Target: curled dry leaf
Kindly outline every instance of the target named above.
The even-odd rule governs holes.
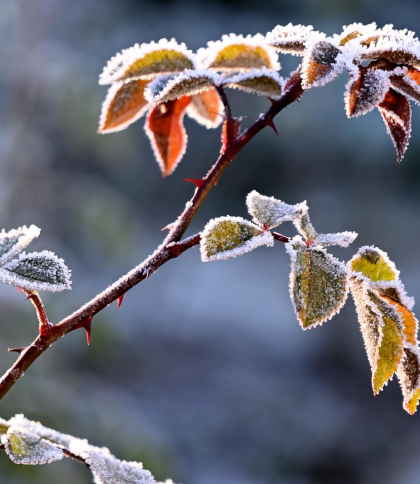
[[[110,87],[106,98],[103,104],[98,133],[107,133],[119,131],[124,129],[132,123],[138,120],[146,111],[148,106],[148,102],[144,96],[144,92],[145,88],[150,81],[142,79],[137,79],[129,81],[116,83]]]
[[[393,142],[397,152],[397,165],[401,162],[408,145],[411,132],[411,110],[410,105],[406,97],[392,89],[390,89],[386,95],[382,103],[379,104],[378,108]]]
[[[192,118],[200,124],[204,125],[207,128],[215,128],[219,126],[223,120],[224,108],[216,89],[214,87],[191,96],[191,101],[187,109],[188,116]]]
[[[157,105],[151,107],[146,120],[145,129],[150,140],[158,163],[164,176],[170,175],[175,169],[184,154],[186,149],[187,137],[185,129],[183,125],[183,118],[190,101],[190,97],[186,96],[174,101],[170,101]]]

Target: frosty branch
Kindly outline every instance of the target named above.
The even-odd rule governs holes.
[[[304,330],[319,326],[340,311],[350,292],[353,297],[372,373],[373,393],[377,395],[396,373],[402,389],[404,408],[411,414],[415,413],[420,397],[420,350],[417,338],[418,322],[412,311],[414,301],[407,296],[398,271],[386,253],[375,247],[363,246],[347,264],[333,257],[326,248],[333,245],[349,246],[358,235],[354,232],[319,234],[311,223],[306,202],[291,205],[253,191],[247,195],[246,203],[252,221],[237,217],[225,216],[209,221],[201,233],[181,240],[196,213],[228,165],[254,136],[269,125],[278,135],[273,119],[283,109],[300,98],[306,90],[325,85],[346,70],[350,74],[344,99],[348,118],[366,114],[378,107],[397,152],[397,165],[401,162],[409,141],[411,129],[411,111],[409,99],[420,103],[420,43],[412,32],[394,30],[389,24],[380,30],[374,25],[351,24],[340,34],[329,37],[308,27],[290,25],[277,27],[265,37],[259,35],[243,37],[231,34],[194,53],[173,39],[134,46],[111,59],[100,76],[100,84],[111,84],[101,113],[99,133],[120,131],[146,114],[145,129],[164,177],[172,174],[184,155],[187,138],[183,120],[186,114],[207,128],[217,128],[223,121],[220,156],[203,179],[187,179],[198,187],[178,219],[168,227],[169,234],[151,256],[79,309],[55,325],[50,324],[38,294],[40,290],[59,291],[70,287],[70,272],[63,261],[50,252],[25,254],[21,251],[40,233],[35,226],[0,233],[0,280],[23,289],[35,307],[40,325],[39,335],[29,347],[15,349],[21,355],[0,381],[0,400],[39,356],[64,335],[79,328],[86,328],[89,344],[92,318],[115,300],[120,305],[126,292],[171,260],[199,243],[202,261],[220,260],[245,254],[261,246],[273,247],[275,239],[283,243],[291,259],[290,295],[299,323]],[[106,451],[101,452],[87,444],[17,417],[11,422],[0,422],[3,445],[13,462],[31,464],[46,463],[66,455],[88,463],[99,483],[129,482],[149,483],[137,464],[118,461]],[[232,115],[225,89],[231,88],[268,97],[273,105],[248,128],[241,133],[241,118]],[[276,51],[303,57],[302,63],[287,81],[280,77]],[[286,222],[292,222],[299,234],[291,239],[271,230]]]

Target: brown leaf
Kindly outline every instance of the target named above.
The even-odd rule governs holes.
[[[330,81],[339,74],[339,70],[335,68],[337,56],[342,52],[337,47],[326,41],[321,41],[314,44],[305,54],[302,66],[302,76],[305,88],[322,85]]]
[[[385,124],[397,151],[397,165],[400,163],[403,157],[409,141],[411,130],[411,109],[408,101],[406,97],[392,89],[386,94],[384,101],[378,106],[378,108],[384,120]]]
[[[196,121],[208,128],[217,128],[223,120],[224,109],[217,91],[213,87],[196,95],[191,96],[191,102],[187,109],[187,114]]]
[[[146,111],[148,103],[144,96],[144,90],[146,86],[150,81],[138,79],[126,82],[120,82],[113,85],[109,90],[106,98],[103,104],[98,133],[108,133],[122,130],[142,116]]]
[[[184,96],[182,98],[157,105],[151,107],[146,120],[145,129],[150,140],[157,160],[162,171],[164,177],[172,173],[181,159],[186,149],[187,137],[183,123],[183,118],[187,108],[190,103],[190,96]]]

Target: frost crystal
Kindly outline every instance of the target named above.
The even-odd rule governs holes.
[[[180,72],[186,69],[194,69],[196,66],[194,54],[183,43],[179,44],[173,39],[170,40],[162,39],[158,42],[145,43],[140,45],[136,43],[133,47],[124,50],[110,60],[100,76],[99,81],[100,84],[110,84],[117,81],[137,78],[150,79],[160,74],[166,74]]]
[[[300,204],[301,210],[300,214],[293,220],[293,223],[300,234],[304,237],[306,241],[311,241],[316,238],[318,234],[311,223],[308,211],[309,209],[305,201]]]
[[[250,252],[261,245],[274,246],[274,239],[271,233],[267,231],[262,231],[259,227],[248,221],[239,217],[233,217],[227,216],[211,220],[206,226],[202,233],[200,245],[201,255],[203,261],[208,261],[225,259],[238,256]]]
[[[305,48],[305,46],[308,41],[312,41],[316,42],[322,40],[326,37],[324,33],[314,31],[312,26],[294,25],[290,23],[288,25],[284,26],[277,25],[272,31],[267,34],[265,39],[266,43],[282,53],[296,55],[303,55]]]
[[[55,445],[43,439],[39,436],[21,427],[11,426],[7,432],[5,448],[9,457],[15,464],[32,465],[37,465],[48,464],[55,461],[60,460],[64,457],[63,451]]]
[[[342,233],[326,234],[320,234],[315,237],[312,242],[314,245],[329,246],[334,245],[338,245],[346,248],[355,240],[358,235],[356,232],[340,232]]]
[[[215,73],[209,70],[185,70],[183,73],[175,77],[159,77],[152,81],[147,87],[145,91],[145,96],[148,101],[152,103],[160,103],[175,100],[185,95],[189,95],[197,94],[212,87],[217,83],[218,77]]]
[[[245,72],[229,77],[223,78],[223,84],[230,88],[235,88],[253,94],[253,93],[270,97],[276,99],[280,97],[284,88],[285,81],[274,71],[268,71],[264,66],[261,70],[254,69],[249,72]]]
[[[223,36],[221,41],[208,42],[208,48],[199,49],[197,54],[199,59],[200,65],[205,68],[211,68],[218,71],[230,70],[237,71],[247,71],[255,68],[259,69],[265,67],[270,70],[277,71],[281,69],[277,59],[277,55],[273,48],[266,44],[262,35],[258,34],[253,36],[249,35],[245,37],[241,35],[230,34]]]
[[[347,298],[349,287],[349,271],[345,265],[322,249],[314,247],[307,247],[299,235],[286,244],[286,250],[291,258],[290,289],[290,295],[299,321],[303,330],[312,328],[330,319],[339,312]]]
[[[356,42],[359,42],[360,37],[368,37],[372,36],[375,32],[377,28],[376,23],[373,23],[365,25],[360,23],[355,23],[343,27],[343,32],[339,35],[334,35],[333,38],[338,38],[340,46],[343,46],[357,38]]]
[[[246,201],[249,214],[253,217],[253,221],[257,224],[268,229],[274,228],[286,221],[294,221],[303,211],[307,210],[306,202],[295,205],[290,205],[283,202],[272,197],[263,196],[254,190],[248,194]]]
[[[192,95],[190,99],[190,103],[187,109],[188,116],[192,118],[200,124],[204,125],[208,129],[213,128],[217,128],[223,120],[224,108],[219,95],[213,87],[196,95]]]
[[[34,239],[38,237],[41,231],[38,227],[32,225],[28,228],[24,226],[5,233],[4,228],[0,233],[0,266],[4,265],[8,261],[18,254],[30,244]]]
[[[38,291],[43,290],[51,292],[62,291],[71,287],[71,272],[65,264],[63,260],[58,258],[55,254],[49,251],[43,251],[38,253],[20,254],[19,258],[9,262],[0,269],[0,280],[7,284],[23,288],[30,291]]]
[[[390,73],[379,69],[370,68],[370,69],[360,68],[358,75],[351,75],[346,87],[345,98],[346,113],[348,117],[355,117],[369,113],[383,101],[390,86]]]

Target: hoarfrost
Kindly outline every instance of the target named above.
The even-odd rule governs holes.
[[[117,81],[128,79],[141,78],[150,79],[160,74],[166,74],[183,71],[185,69],[194,69],[196,66],[195,55],[188,49],[184,43],[179,44],[173,39],[170,40],[162,39],[158,42],[144,43],[140,45],[136,44],[132,47],[124,50],[112,58],[105,67],[99,78],[99,84],[110,84]]]
[[[28,254],[24,253],[20,254],[19,258],[9,262],[0,269],[0,281],[13,286],[20,287],[30,291],[38,291],[43,290],[51,292],[60,291],[71,288],[71,272],[65,264],[63,260],[58,258],[53,252],[47,251],[38,252]]]
[[[333,38],[338,38],[339,44],[343,46],[355,39],[357,40],[354,42],[359,42],[360,37],[365,37],[372,36],[375,32],[377,28],[376,23],[373,23],[365,25],[360,23],[354,23],[347,26],[343,26],[343,32],[338,35],[334,35]]]
[[[324,39],[326,37],[324,33],[313,30],[313,26],[294,25],[291,23],[285,26],[276,26],[272,31],[267,34],[265,39],[266,43],[282,53],[296,55],[298,56],[303,55],[306,43],[309,41],[317,42]]]
[[[345,66],[339,59],[342,52],[330,39],[313,42],[308,42],[304,54],[302,65],[302,74],[303,86],[306,90],[311,87],[315,87],[322,86],[336,78],[342,71]]]
[[[253,36],[249,35],[245,37],[241,35],[230,34],[222,36],[222,40],[208,42],[208,47],[199,49],[197,54],[201,68],[210,68],[220,71],[228,70],[239,71],[245,71],[265,67],[270,70],[278,71],[281,68],[275,50],[265,43],[264,36],[257,34]]]
[[[306,201],[305,201],[299,204],[300,208],[300,213],[293,221],[293,223],[300,234],[308,241],[315,239],[318,235],[311,222],[310,221],[309,213],[308,212],[309,208],[307,205]]]
[[[31,224],[28,228],[25,226],[5,232],[4,228],[0,233],[0,266],[4,265],[8,261],[18,254],[30,244],[33,240],[39,236],[41,229]]]
[[[157,78],[150,83],[145,90],[145,98],[152,103],[160,103],[175,100],[185,95],[192,95],[197,94],[214,86],[218,80],[218,76],[213,72],[209,70],[186,70],[181,74],[174,77]]]
[[[396,68],[392,73],[390,79],[391,85],[393,89],[402,94],[407,96],[417,104],[420,104],[420,72],[416,69],[412,67],[407,67],[405,66]]]
[[[409,297],[406,292],[403,284],[400,280],[390,281],[381,281],[371,282],[370,286],[373,290],[381,295],[386,296],[405,306],[408,310],[412,310],[415,302],[413,297]]]
[[[16,464],[29,465],[37,465],[48,464],[55,461],[61,460],[64,456],[63,451],[54,444],[43,439],[39,436],[21,427],[11,426],[7,432],[5,447],[6,452],[11,460]]]
[[[330,319],[339,312],[347,299],[349,288],[349,272],[345,264],[327,253],[323,248],[307,247],[300,236],[296,236],[285,245],[287,253],[291,256],[290,294],[299,323],[304,330],[315,327]]]
[[[231,257],[236,257],[252,251],[256,248],[263,245],[270,246],[274,246],[274,239],[271,233],[267,231],[262,231],[260,227],[240,217],[233,217],[227,216],[211,220],[206,226],[202,233],[200,245],[201,257],[204,262],[209,261],[227,259]]]
[[[285,81],[274,71],[269,71],[264,67],[261,69],[253,69],[249,72],[243,72],[223,79],[223,84],[230,88],[235,88],[253,94],[253,93],[270,97],[276,99],[280,97],[284,88]]]
[[[313,244],[318,245],[324,246],[338,245],[342,247],[347,247],[357,238],[358,234],[355,232],[349,232],[348,231],[344,232],[331,234],[320,234],[315,237],[312,242]]]
[[[253,221],[257,224],[268,229],[274,228],[286,221],[294,221],[303,211],[307,210],[306,202],[295,205],[289,205],[275,198],[262,195],[254,190],[248,194],[246,201],[249,214],[253,217]]]

